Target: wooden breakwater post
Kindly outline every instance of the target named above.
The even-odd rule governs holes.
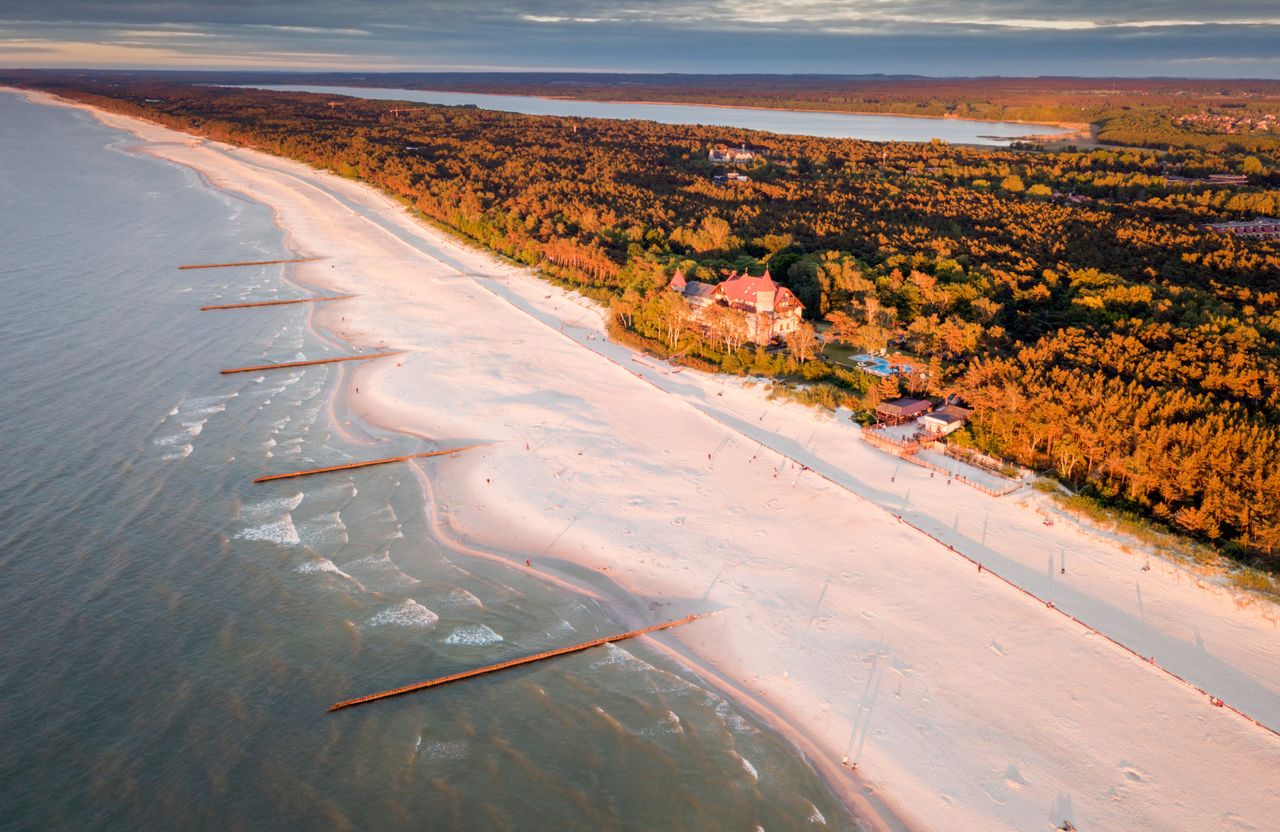
[[[400,354],[399,350],[385,352],[348,356],[260,365],[224,369],[220,370],[220,374],[232,374],[302,367],[341,362],[367,360]]]
[[[278,259],[272,260],[232,262],[205,264],[189,264],[177,266],[178,270],[188,270],[237,267],[246,267],[266,265],[302,263],[320,260],[324,257],[306,257],[304,258]]]
[[[423,452],[387,458],[338,465],[300,471],[268,475],[256,478],[253,482],[258,483],[315,475],[325,473],[369,467],[419,458],[425,458],[449,455],[481,447],[481,443],[439,450]]]
[[[405,694],[462,680],[582,651],[609,643],[626,640],[649,633],[689,623],[706,615],[691,614],[683,618],[612,636],[602,638],[576,645],[544,652],[480,668],[454,674],[338,702],[327,708],[329,712]]]
[[[261,301],[219,305],[208,305],[199,307],[199,311],[209,311],[264,307],[296,304],[328,302],[349,299],[354,295],[343,295],[341,296],[328,296],[308,298]]]

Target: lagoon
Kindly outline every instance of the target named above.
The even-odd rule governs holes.
[[[257,89],[340,95],[380,100],[393,100],[479,108],[532,115],[617,119],[642,119],[667,124],[698,124],[758,130],[780,134],[882,141],[926,142],[936,138],[954,144],[1005,146],[1026,135],[1065,134],[1069,130],[1051,125],[878,115],[638,102],[605,102],[524,96],[363,87],[303,85],[260,85]]]

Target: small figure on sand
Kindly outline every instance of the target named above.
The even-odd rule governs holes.
[[[525,561],[526,567],[527,567],[531,568],[532,566],[531,559],[526,558]]]

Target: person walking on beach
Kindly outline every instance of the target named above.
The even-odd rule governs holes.
[[[527,567],[531,568],[532,566],[531,559],[526,558],[525,560],[526,566]]]

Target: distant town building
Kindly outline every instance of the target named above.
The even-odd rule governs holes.
[[[677,271],[668,288],[681,294],[693,309],[696,319],[708,306],[720,304],[743,313],[747,331],[747,340],[759,344],[764,344],[797,331],[801,322],[804,307],[790,290],[774,282],[767,270],[763,276],[734,275],[718,284],[687,280],[682,272]]]
[[[725,149],[715,148],[708,153],[708,160],[714,164],[744,164],[752,162],[756,157],[756,153],[745,146],[736,149],[732,148]]]
[[[930,411],[933,404],[928,400],[908,398],[900,398],[893,400],[882,402],[876,407],[877,418],[881,422],[892,425],[901,424],[917,418]]]
[[[1166,174],[1164,178],[1167,184],[1185,184],[1219,186],[1240,186],[1248,184],[1248,177],[1240,174],[1211,174],[1206,178],[1183,177],[1178,175]]]
[[[1280,219],[1264,218],[1260,217],[1252,220],[1226,222],[1209,224],[1203,227],[1216,232],[1242,237],[1263,238],[1280,237]]]
[[[716,184],[726,184],[730,182],[747,182],[751,181],[750,177],[737,171],[729,171],[727,172],[720,172],[713,175],[713,182]]]

